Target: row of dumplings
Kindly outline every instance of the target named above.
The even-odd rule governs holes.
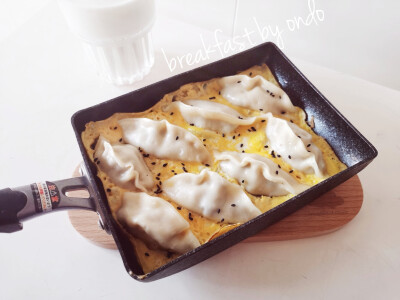
[[[126,118],[118,121],[123,133],[122,137],[125,144],[111,144],[101,135],[95,149],[95,160],[100,168],[116,185],[133,192],[124,192],[122,205],[117,214],[118,220],[135,235],[154,248],[158,247],[180,253],[184,253],[201,245],[191,231],[188,223],[171,204],[159,197],[149,195],[155,185],[152,174],[148,168],[139,149],[160,159],[208,164],[214,161],[219,162],[219,170],[229,177],[237,180],[241,185],[232,183],[217,173],[205,168],[199,174],[183,173],[171,177],[163,183],[163,193],[180,205],[209,219],[223,223],[243,223],[261,214],[260,210],[255,206],[242,188],[242,186],[249,194],[275,196],[300,193],[309,187],[298,182],[288,173],[279,168],[276,163],[266,157],[257,154],[228,151],[210,153],[198,138],[187,130],[165,120],[157,121],[146,118]],[[296,125],[273,115],[285,110],[289,112],[296,110],[287,95],[280,89],[260,76],[252,78],[245,75],[238,75],[221,78],[223,88],[220,94],[231,103],[235,105],[265,112],[261,115],[252,117],[243,116],[234,109],[223,104],[211,101],[195,99],[173,102],[173,106],[178,108],[185,121],[198,127],[223,133],[229,133],[242,125],[250,125],[261,119],[268,121],[265,132],[269,147],[280,153],[283,160],[296,169],[308,174],[312,173],[319,177],[325,177],[325,166],[321,152],[312,142],[312,136]]]

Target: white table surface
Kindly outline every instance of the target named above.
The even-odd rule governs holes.
[[[74,231],[64,212],[52,214],[24,223],[24,230],[16,234],[0,234],[0,299],[221,299],[398,299],[400,292],[400,216],[400,195],[398,191],[400,163],[400,92],[341,73],[292,58],[295,63],[317,87],[377,148],[380,154],[360,175],[365,194],[363,206],[358,216],[341,230],[325,236],[293,241],[239,244],[190,269],[157,282],[145,284],[136,282],[127,275],[117,251],[103,249],[91,244]],[[161,47],[169,57],[190,52],[201,33],[206,40],[212,33],[202,28],[182,23],[164,16],[159,16],[154,32],[156,63],[150,75],[140,82],[128,87],[117,87],[106,84],[96,77],[90,65],[86,63],[78,41],[70,34],[55,3],[47,3],[43,8],[1,42],[0,47],[0,167],[1,187],[14,187],[42,180],[55,180],[68,177],[81,159],[70,122],[70,117],[76,111],[172,75],[161,53]],[[165,32],[178,31],[191,33],[184,41],[178,36],[166,36]]]

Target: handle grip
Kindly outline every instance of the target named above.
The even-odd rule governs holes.
[[[29,185],[11,189],[7,188],[0,191],[0,232],[9,233],[15,232],[21,230],[22,226],[21,222],[34,217],[39,216],[52,211],[72,209],[82,209],[96,211],[96,205],[94,199],[90,194],[88,198],[68,197],[66,192],[81,189],[85,189],[91,192],[90,184],[84,176],[51,182],[40,182]]]
[[[14,191],[9,188],[5,188],[7,189],[0,190],[0,232],[10,233],[22,230],[22,225],[19,220],[17,216],[18,212],[22,210],[26,206],[27,202],[27,196],[23,193],[18,191]]]

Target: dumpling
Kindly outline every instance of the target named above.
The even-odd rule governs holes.
[[[260,110],[264,112],[270,112],[274,114],[280,114],[283,112],[295,112],[296,110],[287,94],[281,89],[261,76],[258,75],[252,78],[246,75],[235,75],[221,78],[219,81],[222,86],[221,95],[232,104],[243,107],[259,111]]]
[[[230,223],[243,223],[261,214],[261,212],[252,202],[243,190],[238,185],[231,183],[218,174],[214,172],[203,169],[200,174],[182,173],[176,176],[170,178],[164,182],[163,187],[164,192],[175,202],[203,216],[216,221]]]
[[[152,175],[144,161],[142,155],[137,148],[131,145],[111,145],[104,137],[100,136],[96,145],[94,157],[96,162],[101,170],[107,174],[114,183],[121,187],[131,190],[136,190],[147,191],[152,188],[154,184]]]
[[[188,131],[178,126],[171,124],[167,120],[156,121],[146,118],[126,118],[118,121],[122,128],[124,141],[135,146],[143,149],[146,153],[151,154],[159,158],[184,161],[194,161],[204,163],[209,162],[211,158],[210,154],[200,140]]]
[[[299,127],[295,124],[279,118],[274,117],[270,114],[268,118],[268,122],[266,128],[266,134],[270,148],[280,155],[283,160],[294,168],[308,174],[314,174],[322,179],[325,175],[326,167],[321,150],[312,143],[312,135]]]
[[[179,253],[185,253],[201,245],[190,229],[189,223],[179,214],[173,206],[166,201],[158,197],[154,197],[144,193],[138,193],[126,192],[123,196],[122,206],[117,212],[117,219],[127,230],[135,236],[145,241],[148,246],[154,249],[161,248],[173,251]]]
[[[216,161],[220,161],[219,166],[222,172],[242,183],[242,185],[249,193],[257,195],[277,196],[281,196],[289,194],[298,194],[307,189],[309,187],[299,183],[288,173],[279,168],[272,160],[257,154],[230,152],[215,152],[214,155]]]
[[[215,102],[204,100],[186,100],[184,101],[173,102],[173,105],[177,106],[186,122],[195,124],[195,126],[212,130],[224,133],[229,133],[236,129],[240,125],[249,125],[255,122],[256,118],[252,117],[248,118],[243,116],[238,112],[232,108],[226,105]]]

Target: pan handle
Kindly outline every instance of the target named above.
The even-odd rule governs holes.
[[[0,190],[0,232],[10,233],[22,230],[22,222],[36,216],[40,216],[48,212],[71,209],[80,209],[96,211],[96,205],[94,199],[91,194],[86,198],[72,197],[68,197],[67,193],[72,191],[85,189],[90,191],[90,184],[85,176],[81,176],[68,179],[51,182],[47,181],[34,183],[33,184],[12,189],[8,188]]]

